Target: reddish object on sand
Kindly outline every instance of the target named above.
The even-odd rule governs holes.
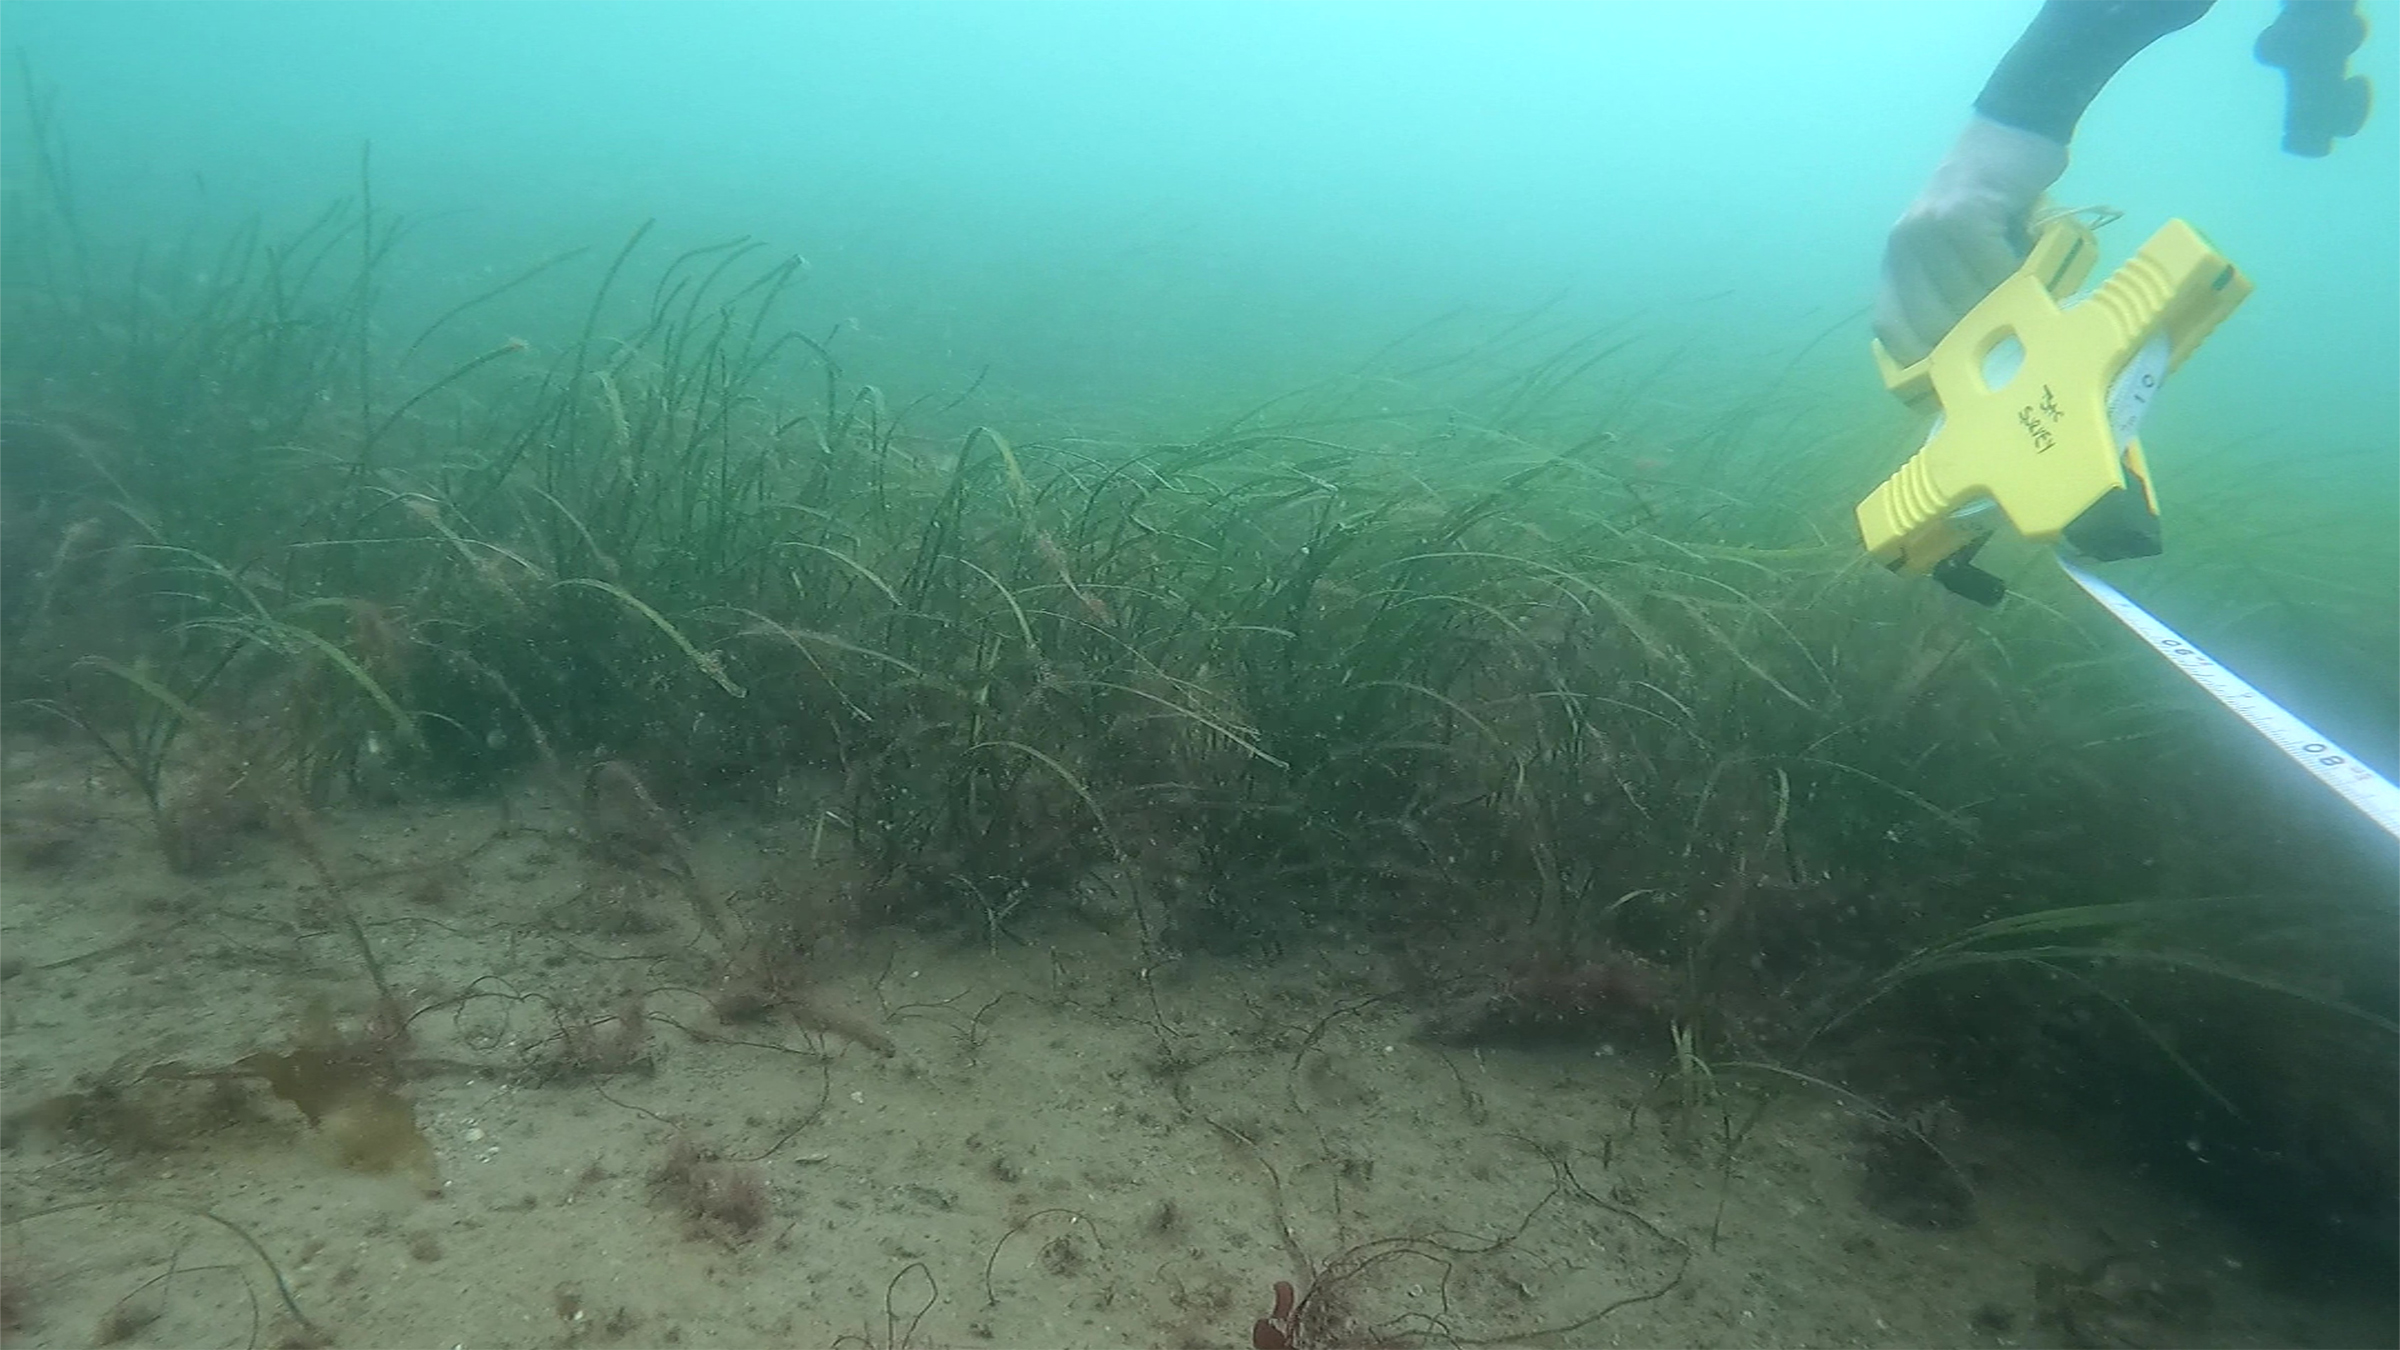
[[[1254,1350],[1293,1350],[1293,1319],[1296,1307],[1296,1291],[1289,1281],[1277,1281],[1274,1286],[1274,1309],[1269,1317],[1256,1320],[1253,1327],[1252,1344]]]

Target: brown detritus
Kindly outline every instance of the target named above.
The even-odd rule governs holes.
[[[0,851],[10,866],[27,871],[55,870],[76,861],[99,820],[93,808],[65,792],[54,789],[25,796],[0,819]]]
[[[1554,1172],[1553,1184],[1511,1229],[1481,1240],[1447,1229],[1365,1239],[1319,1262],[1311,1257],[1292,1227],[1282,1174],[1259,1148],[1254,1138],[1222,1120],[1203,1118],[1217,1132],[1246,1150],[1267,1178],[1275,1232],[1299,1280],[1276,1280],[1270,1285],[1271,1299],[1257,1305],[1268,1314],[1253,1321],[1252,1344],[1257,1350],[1301,1350],[1314,1346],[1367,1348],[1418,1344],[1426,1328],[1408,1329],[1415,1316],[1377,1323],[1361,1310],[1362,1292],[1353,1287],[1370,1274],[1404,1262],[1422,1263],[1436,1271],[1445,1290],[1458,1262],[1512,1250],[1537,1214],[1563,1196],[1582,1200],[1631,1220],[1680,1254],[1673,1276],[1658,1287],[1619,1298],[1572,1322],[1537,1329],[1459,1335],[1444,1322],[1427,1323],[1453,1344],[1556,1343],[1628,1307],[1662,1298],[1682,1286],[1694,1249],[1621,1204],[1592,1193],[1575,1178],[1571,1163],[1530,1140],[1518,1139],[1545,1157]]]
[[[1076,1233],[1086,1236],[1096,1251],[1101,1247],[1096,1228],[1089,1217],[1079,1211],[1063,1207],[1048,1207],[1033,1212],[1015,1222],[995,1244],[987,1259],[983,1276],[988,1305],[998,1305],[994,1270],[1002,1251],[1011,1239],[1045,1217],[1058,1216],[1075,1226]],[[1080,1251],[1058,1246],[1060,1239],[1055,1239],[1041,1250],[1045,1267],[1054,1275],[1067,1273],[1049,1266],[1056,1248],[1059,1260],[1072,1260],[1080,1270],[1085,1259]]]
[[[630,1333],[638,1323],[638,1318],[622,1306],[604,1321],[597,1319],[579,1288],[572,1284],[562,1283],[553,1290],[552,1307],[565,1332],[565,1344],[572,1346],[582,1344],[596,1333],[599,1340],[611,1343]]]
[[[2124,1252],[2107,1255],[2077,1271],[2045,1262],[2035,1270],[2036,1327],[2069,1348],[2209,1344],[2213,1297],[2205,1282],[2175,1268],[2162,1254]]]
[[[746,947],[729,962],[709,1002],[720,1020],[729,1024],[763,1021],[779,1011],[804,1030],[841,1037],[887,1058],[897,1054],[897,1045],[873,1022],[830,1001],[808,979],[804,951],[785,934],[780,933]]]
[[[653,797],[632,765],[622,760],[606,760],[593,765],[586,773],[581,807],[582,837],[601,858],[631,871],[654,865],[689,872],[687,853],[673,818]]]
[[[530,1081],[553,1083],[630,1073],[648,1073],[652,1068],[648,1017],[643,996],[639,991],[626,994],[611,1017],[592,1022],[561,1017],[554,1052],[533,1061],[523,1072]]]
[[[219,1127],[232,1127],[252,1118],[253,1095],[249,1084],[240,1080],[228,1078],[215,1080],[207,1085],[206,1107],[210,1124]]]
[[[1635,956],[1613,951],[1571,962],[1552,955],[1534,955],[1505,967],[1497,983],[1454,999],[1425,1018],[1417,1031],[1421,1039],[1458,1046],[1526,1045],[1576,1041],[1656,1040],[1670,1023],[1672,987],[1666,976]]]
[[[1929,1231],[1951,1231],[1969,1226],[1974,1216],[1974,1193],[1963,1171],[1942,1150],[1940,1140],[1955,1133],[1955,1117],[1938,1105],[1905,1118],[1874,1119],[1861,1124],[1856,1157],[1861,1167],[1860,1200],[1873,1214],[1910,1228]]]
[[[12,1147],[29,1135],[44,1135],[124,1154],[166,1152],[250,1118],[250,1096],[239,1078],[189,1071],[174,1063],[144,1067],[127,1060],[102,1071],[79,1076],[74,1089],[21,1102],[12,1094],[8,1111],[0,1116],[0,1147]]]
[[[283,1331],[275,1343],[276,1350],[329,1350],[336,1344],[329,1329],[312,1323],[293,1323],[288,1318],[281,1321]]]
[[[149,1077],[220,1078],[230,1073],[263,1079],[276,1096],[293,1104],[336,1149],[345,1166],[368,1173],[401,1173],[429,1195],[441,1192],[434,1150],[416,1124],[412,1105],[399,1089],[406,1020],[391,1006],[383,1006],[356,1040],[344,1038],[321,1000],[306,1010],[290,1049],[246,1055],[224,1071],[193,1071],[174,1064],[152,1067]]]
[[[174,1060],[142,1066],[132,1061],[80,1080],[74,1090],[15,1105],[0,1120],[0,1144],[13,1144],[28,1132],[47,1133],[129,1153],[171,1149],[253,1117],[249,1082],[262,1080],[276,1096],[295,1105],[318,1132],[335,1146],[344,1164],[365,1172],[401,1172],[430,1194],[440,1191],[434,1156],[401,1089],[405,1018],[389,1007],[369,1018],[358,1038],[344,1038],[321,1001],[308,1008],[288,1049],[253,1053],[223,1067],[194,1067]]]
[[[666,877],[685,891],[707,933],[724,944],[727,930],[720,907],[699,881],[687,847],[671,814],[654,798],[632,765],[622,760],[609,760],[594,765],[586,774],[581,809],[581,834],[587,847],[604,863],[628,872]]]
[[[116,1302],[98,1319],[90,1343],[96,1347],[118,1345],[133,1339],[163,1315],[163,1302],[155,1298],[137,1301],[138,1293]]]
[[[609,1063],[627,1066],[646,1063],[649,1040],[648,1020],[642,994],[638,990],[626,994],[619,1004],[612,1026],[601,1047]]]
[[[662,881],[659,877],[602,869],[590,876],[571,898],[555,908],[557,924],[569,930],[617,937],[638,936],[662,931],[669,925],[652,912],[651,902],[661,894]]]
[[[693,1236],[733,1243],[750,1240],[763,1228],[772,1211],[772,1199],[763,1176],[755,1166],[724,1160],[712,1149],[689,1136],[678,1134],[669,1141],[664,1157],[650,1179],[654,1196],[683,1215]]]
[[[738,1237],[748,1238],[764,1225],[771,1212],[771,1200],[762,1175],[755,1168],[727,1166],[711,1179],[705,1204],[708,1218]]]
[[[406,886],[405,897],[412,904],[429,908],[445,908],[452,904],[466,885],[467,871],[463,864],[452,860],[426,867],[416,873]]]
[[[711,1008],[720,1022],[730,1025],[745,1025],[764,1021],[790,1000],[798,975],[796,959],[781,961],[770,958],[763,944],[750,947],[737,954],[721,972],[716,989],[708,995]]]
[[[1187,1226],[1183,1212],[1172,1197],[1163,1197],[1153,1209],[1144,1223],[1144,1230],[1155,1238],[1166,1241],[1179,1240]]]
[[[1269,1316],[1253,1323],[1252,1344],[1255,1350],[1302,1350],[1306,1347],[1354,1347],[1358,1350],[1376,1350],[1408,1344],[1378,1333],[1361,1314],[1345,1281],[1367,1268],[1364,1263],[1350,1267],[1346,1255],[1335,1259],[1304,1292],[1296,1292],[1291,1282],[1277,1281],[1273,1286]]]
[[[1321,1272],[1297,1305],[1292,1320],[1294,1346],[1379,1346],[1387,1343],[1373,1335],[1364,1322],[1354,1294],[1345,1278]]]
[[[228,746],[213,749],[179,791],[159,805],[156,822],[162,850],[171,869],[182,874],[200,874],[216,870],[231,860],[247,840],[264,832],[273,819],[269,804],[259,786],[251,763]]]
[[[1188,1107],[1190,1103],[1190,1076],[1200,1068],[1232,1053],[1230,1046],[1202,1052],[1168,1043],[1162,1038],[1158,1046],[1140,1056],[1139,1065],[1150,1078],[1165,1085],[1177,1103]]]
[[[679,1192],[689,1186],[693,1178],[710,1160],[713,1155],[689,1135],[679,1133],[670,1138],[660,1164],[654,1169],[651,1179],[653,1187],[665,1193]]]
[[[90,514],[93,503],[111,499],[127,466],[137,458],[129,446],[136,438],[129,428],[97,416],[51,411],[31,416],[13,407],[0,422],[5,496],[0,498],[0,590],[7,598],[0,612],[10,637],[5,654],[8,680],[14,690],[53,687],[64,679],[60,668],[76,656],[102,646],[104,632],[121,642],[135,630],[137,551],[125,546],[139,538],[139,527],[114,513],[106,517]]]
[[[31,1328],[33,1324],[32,1308],[21,1255],[11,1246],[0,1252],[0,1336],[13,1337]]]
[[[174,1201],[127,1197],[112,1199],[70,1202],[9,1214],[9,1223],[18,1224],[56,1214],[124,1206],[174,1212],[214,1224],[230,1233],[250,1251],[265,1268],[283,1310],[279,1324],[287,1329],[278,1344],[300,1350],[310,1350],[332,1344],[328,1333],[303,1312],[280,1265],[258,1238],[245,1227],[207,1209]],[[161,1276],[120,1300],[109,1316],[114,1317],[145,1290],[163,1289],[167,1278]],[[158,1315],[154,1313],[140,1324],[145,1325]],[[355,1266],[344,1273],[354,1278]]]
[[[1071,1277],[1081,1273],[1089,1261],[1080,1241],[1073,1234],[1061,1234],[1044,1245],[1040,1253],[1040,1264],[1049,1274],[1063,1278]]]
[[[411,1017],[405,1008],[387,992],[368,1012],[361,1029],[361,1040],[364,1045],[391,1061],[396,1078],[398,1059],[413,1048],[413,1036],[410,1029]]]
[[[897,1054],[897,1045],[871,1021],[813,996],[801,999],[788,1006],[787,1010],[796,1024],[806,1030],[837,1036],[863,1046],[881,1057],[890,1058]]]
[[[0,1118],[0,1147],[13,1148],[29,1134],[75,1139],[132,1152],[150,1151],[164,1146],[164,1136],[153,1122],[153,1113],[133,1095],[131,1084],[108,1075],[86,1079],[77,1089],[14,1105]]]
[[[408,688],[420,643],[407,618],[390,607],[369,599],[347,598],[349,648],[363,669],[396,698],[404,695]]]
[[[419,1232],[410,1236],[407,1245],[407,1250],[412,1258],[421,1262],[431,1263],[440,1260],[443,1255],[443,1250],[437,1237],[431,1233]]]

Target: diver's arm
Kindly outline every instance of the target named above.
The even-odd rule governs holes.
[[[2214,0],[2048,0],[1987,82],[1967,127],[1888,237],[1875,312],[1875,332],[1893,358],[1906,365],[1923,357],[1974,304],[2013,272],[2027,251],[2026,224],[2040,198],[2068,166],[2067,146],[2083,113],[2110,77],[2147,44],[2200,18]]]
[[[1999,64],[1973,105],[1977,114],[2003,125],[2038,134],[2063,146],[2070,142],[2079,119],[2103,87],[2127,61],[2158,38],[2193,23],[2210,9],[2215,0],[2048,0]]]

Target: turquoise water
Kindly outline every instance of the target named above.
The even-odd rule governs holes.
[[[674,809],[755,768],[779,810],[785,769],[848,778],[740,864],[819,851],[882,792],[880,878],[968,927],[970,957],[1086,902],[1061,896],[1098,857],[1225,924],[1228,961],[1341,944],[1372,903],[1462,926],[1559,920],[1631,989],[1688,977],[1709,1051],[1810,1050],[1793,1028],[1954,934],[1960,983],[1877,1006],[1936,1046],[1856,1020],[1874,1089],[1994,1078],[2033,1117],[2055,1092],[2151,1157],[2247,1182],[2365,1176],[2322,1226],[2389,1246],[2389,1118],[2389,849],[2025,557],[1998,617],[1851,567],[1851,507],[1922,433],[1879,388],[1866,344],[1881,247],[2034,4],[1466,5],[89,5],[5,2],[5,188],[38,198],[28,83],[66,148],[76,225],[113,299],[91,351],[205,293],[248,221],[272,247],[337,203],[372,195],[371,325],[322,335],[320,380],[258,383],[315,442],[260,452],[244,428],[123,397],[191,441],[375,503],[290,513],[292,539],[211,540],[277,609],[293,672],[329,650],[426,693],[425,726],[530,777],[542,725],[594,771],[628,757]],[[2248,53],[2275,6],[2233,1],[2134,60],[2086,117],[2058,201],[2121,211],[2102,239],[2113,262],[2171,216],[2195,223],[2258,287],[2166,389],[2146,429],[2170,548],[2105,575],[2369,762],[2400,771],[2400,118],[2388,106],[2324,161],[2280,153],[2281,81]],[[775,318],[837,355],[846,407],[910,408],[910,437],[843,441],[821,367],[710,402],[664,379],[706,366],[624,342],[666,258],[735,238],[807,260]],[[2168,1037],[2063,984],[1972,984],[2023,935],[1972,926],[2029,910],[2202,898],[2154,928],[2119,911],[2076,961],[2148,941],[2257,961],[2287,986],[2178,980],[2222,969],[2165,964],[2124,980]],[[614,464],[673,443],[677,417],[730,407],[725,455],[805,471],[806,426],[842,472],[812,517],[762,487],[721,531],[688,495],[654,518]],[[73,396],[133,389],[16,350],[10,397],[55,378],[38,443],[156,467],[167,456]],[[1284,392],[1331,386],[1340,425],[1296,423],[1224,460],[1162,452]],[[11,576],[64,577],[85,550],[147,556],[142,535],[89,529],[70,473]],[[373,707],[325,735],[356,799],[390,805]],[[1372,700],[1292,640],[1282,688],[1259,674],[1281,626],[1385,662]],[[1509,422],[1508,373],[1605,349],[1586,386]],[[2400,97],[2400,6],[2379,2],[2357,68]],[[1571,444],[1587,460],[1480,515],[1461,504]],[[651,221],[591,351],[576,346],[603,269]],[[2272,1116],[2233,1123],[2182,1077],[2195,1058]],[[349,463],[355,401],[412,478]],[[430,655],[445,645],[520,682],[507,701]],[[1159,801],[1148,855],[1093,840]],[[576,259],[464,312],[453,308],[570,249]],[[399,400],[488,354],[495,364],[420,405]],[[324,266],[316,300],[343,307],[349,253]],[[1159,483],[1091,468],[1139,446]],[[1546,607],[1555,558],[1589,569]],[[517,902],[514,876],[475,876],[493,905]],[[123,837],[148,845],[126,783]],[[1059,876],[1012,872],[1037,847]]]

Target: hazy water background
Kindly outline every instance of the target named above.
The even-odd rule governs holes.
[[[84,221],[98,236],[163,236],[255,215],[292,225],[354,187],[369,142],[378,204],[425,218],[391,274],[396,332],[412,303],[440,308],[568,244],[608,248],[648,217],[670,244],[758,236],[808,256],[820,315],[842,323],[855,373],[909,390],[961,384],[980,368],[1020,406],[1163,423],[1344,369],[1388,339],[1453,308],[1489,315],[1548,302],[1569,329],[1629,321],[1654,407],[1700,411],[1782,379],[1866,418],[1883,412],[1863,344],[1880,243],[2035,4],[1179,5],[61,4],[20,1],[5,6],[6,44],[58,89]],[[2302,465],[2321,504],[2261,526],[2310,532],[2321,565],[2391,571],[2400,329],[2400,76],[2393,5],[2369,5],[2375,31],[2357,60],[2387,101],[2364,133],[2319,162],[2280,153],[2281,80],[2248,53],[2273,4],[2230,1],[2134,61],[2087,116],[2060,199],[2124,209],[2108,245],[2118,257],[2170,214],[2188,217],[2258,280],[2258,293],[2169,391],[2150,427],[2179,547],[2207,547],[2174,498],[2186,463],[2207,462],[2213,491]],[[2161,607],[2389,765],[2389,640],[2371,633],[2334,681],[2275,636],[2169,594]],[[1828,501],[1871,486],[1842,463]],[[566,314],[514,316],[563,340]]]

